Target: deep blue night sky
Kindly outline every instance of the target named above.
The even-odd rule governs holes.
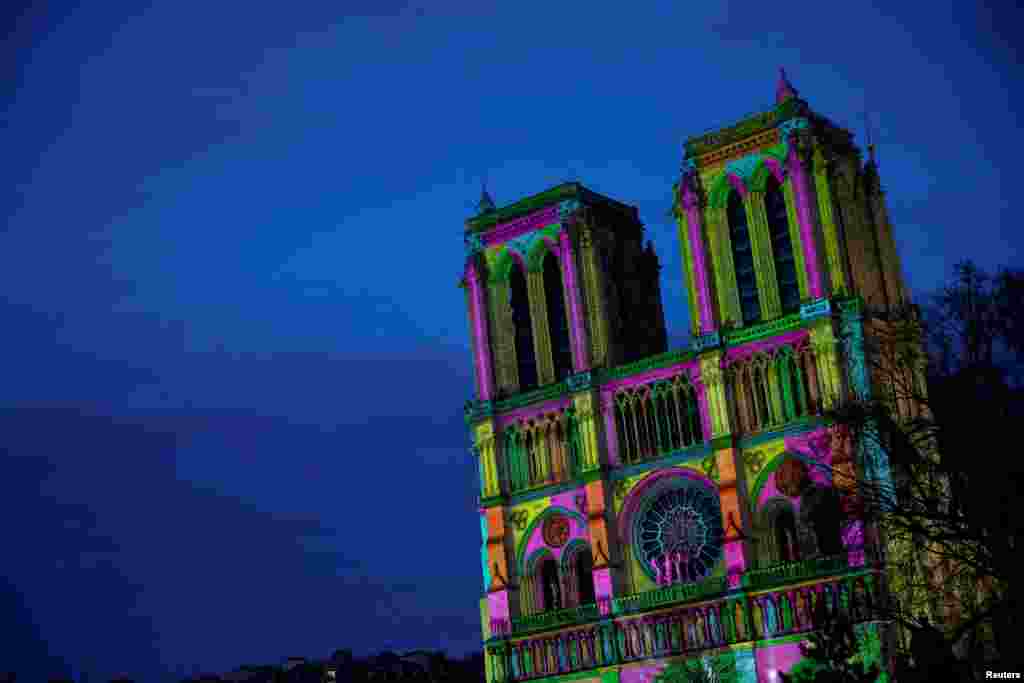
[[[1020,78],[1015,29],[1024,19],[1018,9],[979,10],[967,2],[848,4],[772,3],[635,3],[481,3],[364,1],[282,3],[108,0],[83,4],[37,3],[16,13],[4,50],[0,262],[0,485],[0,667],[36,680],[61,667],[96,682],[121,671],[150,682],[351,647],[358,653],[429,646],[460,654],[478,647],[479,545],[474,469],[460,412],[471,382],[464,300],[456,285],[463,264],[462,227],[485,174],[499,205],[571,178],[640,208],[661,258],[670,336],[679,344],[687,332],[679,253],[667,214],[684,138],[771,105],[779,65],[815,109],[861,132],[865,101],[875,116],[882,174],[907,276],[916,292],[935,287],[958,259],[970,256],[986,267],[1021,263]]]

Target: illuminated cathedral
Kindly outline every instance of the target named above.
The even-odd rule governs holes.
[[[636,208],[570,182],[499,208],[485,194],[479,214],[465,222],[466,263],[461,283],[469,316],[476,389],[465,410],[479,465],[483,587],[480,605],[488,682],[534,680],[626,682],[683,681],[696,666],[716,672],[722,680],[772,682],[795,665],[820,608],[843,611],[857,621],[867,660],[885,661],[885,625],[870,621],[869,607],[886,596],[882,554],[870,527],[847,514],[857,497],[856,487],[839,485],[837,473],[886,482],[890,470],[883,454],[854,440],[823,416],[845,398],[867,399],[873,392],[865,352],[863,310],[898,310],[907,297],[875,162],[863,159],[850,133],[812,110],[781,72],[773,108],[686,142],[673,200],[690,314],[691,342],[687,348],[668,350],[658,264]]]

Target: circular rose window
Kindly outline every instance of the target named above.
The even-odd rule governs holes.
[[[549,547],[559,548],[563,546],[568,542],[570,535],[570,528],[569,521],[564,515],[556,514],[548,517],[544,522],[542,530],[542,535],[545,542]]]
[[[633,543],[636,554],[646,572],[663,583],[691,582],[705,578],[711,573],[721,554],[723,533],[720,508],[717,495],[702,484],[685,479],[680,479],[654,493],[642,504],[635,518]]]

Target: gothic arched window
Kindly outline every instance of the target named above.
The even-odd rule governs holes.
[[[784,313],[789,313],[798,310],[800,302],[800,294],[793,247],[790,237],[788,217],[785,200],[780,186],[774,177],[769,177],[764,197],[765,210],[768,224],[781,306]]]
[[[837,491],[831,487],[813,486],[804,492],[801,498],[801,515],[806,525],[812,530],[817,544],[818,551],[824,556],[837,555],[843,552],[844,548],[841,530],[843,518],[842,505]]]
[[[593,579],[593,565],[591,553],[588,551],[580,551],[575,558],[575,587],[577,600],[577,604],[582,605],[590,604],[596,601],[594,584]]]
[[[542,603],[539,611],[555,610],[562,608],[562,601],[560,579],[557,565],[553,559],[549,558],[543,561],[538,569],[538,578],[541,584],[540,596],[542,597]]]
[[[795,516],[791,507],[787,506],[779,509],[772,521],[772,532],[778,560],[784,562],[799,560],[799,550]]]
[[[538,383],[538,376],[531,321],[528,291],[525,274],[518,264],[514,264],[511,270],[509,286],[510,304],[515,335],[515,347],[520,391],[525,391],[536,387]]]
[[[569,332],[569,323],[565,305],[565,299],[560,266],[552,252],[546,252],[543,262],[543,273],[548,322],[556,381],[563,379],[572,373],[572,356]]]
[[[737,285],[741,306],[742,324],[749,324],[760,320],[760,304],[756,278],[752,244],[748,227],[746,211],[742,199],[738,193],[734,191],[729,196],[727,211],[727,218]]]

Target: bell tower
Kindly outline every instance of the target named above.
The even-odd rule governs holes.
[[[485,400],[509,397],[565,380],[568,376],[598,367],[612,366],[666,351],[667,339],[659,280],[660,265],[650,243],[643,245],[644,229],[636,209],[598,194],[577,183],[566,183],[498,210],[487,195],[480,205],[481,213],[466,222],[467,265],[461,285],[466,291],[474,350],[478,399]]]
[[[867,609],[883,586],[878,564],[868,560],[874,540],[863,520],[839,514],[856,508],[856,491],[831,478],[860,468],[881,479],[889,475],[885,459],[829,421],[829,410],[849,395],[868,400],[874,394],[864,343],[863,306],[895,312],[906,297],[875,162],[862,163],[850,134],[811,109],[781,72],[773,108],[685,142],[682,172],[673,194],[694,336],[690,347],[668,351],[657,260],[635,208],[570,182],[499,208],[485,192],[477,215],[465,222],[466,261],[462,277],[473,345],[475,393],[464,409],[479,465],[483,592],[480,604],[488,683],[517,683],[541,679],[622,681],[687,680],[696,666],[747,683],[777,680],[801,658],[800,641],[818,626],[815,615],[847,609],[864,634],[880,634]]]
[[[780,69],[775,108],[728,129],[693,138],[686,143],[680,181],[676,186],[676,208],[691,315],[691,330],[697,337],[771,321],[800,311],[802,306],[834,296],[860,296],[872,310],[898,310],[907,303],[906,289],[874,158],[863,164],[852,134],[812,111]]]

